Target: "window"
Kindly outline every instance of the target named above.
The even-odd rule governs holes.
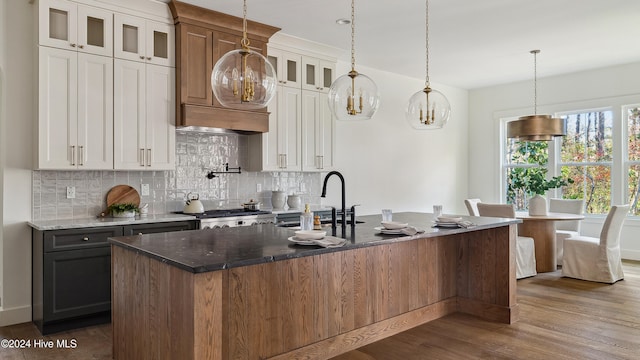
[[[585,199],[585,214],[606,215],[613,203],[631,203],[632,215],[640,215],[640,105],[617,105],[617,109],[613,107],[603,107],[598,109],[569,111],[554,115],[566,119],[567,135],[548,142],[522,142],[504,137],[502,161],[502,181],[505,201],[516,205],[518,211],[528,208],[527,200],[533,194],[526,194],[521,189],[523,179],[529,178],[542,171],[547,179],[558,177],[569,180],[569,184],[547,191],[547,197],[559,197],[569,199]],[[506,123],[512,119],[503,119],[506,130]]]
[[[563,177],[571,178],[574,182],[562,189],[562,197],[568,199],[585,199],[585,212],[589,214],[607,214],[611,205],[611,173],[613,158],[613,143],[612,139],[613,125],[613,114],[611,110],[602,110],[600,111],[578,112],[566,114],[561,117],[566,120],[567,134],[561,140],[559,159],[557,164]]]
[[[640,174],[640,106],[629,106],[624,109],[623,113],[626,119],[627,125],[626,140],[627,148],[627,158],[625,162],[626,173],[628,174],[627,183],[627,194],[626,198],[630,206],[630,213],[633,215],[640,215],[640,204],[638,204],[638,199],[640,195],[640,186],[639,182]]]
[[[505,180],[507,192],[507,202],[515,205],[517,210],[522,210],[528,208],[528,200],[531,195],[526,193],[523,189],[524,185],[522,180],[537,173],[547,173],[546,167],[548,163],[548,142],[532,142],[520,141],[513,139],[507,139],[506,148],[506,155],[504,160],[505,166]]]

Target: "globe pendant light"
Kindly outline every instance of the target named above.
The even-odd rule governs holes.
[[[537,55],[541,50],[532,50],[530,51],[534,56],[534,115],[523,116],[516,120],[507,123],[507,138],[515,138],[522,141],[552,141],[554,137],[566,135],[566,124],[564,119],[558,118],[554,118],[549,115],[537,115]]]
[[[243,37],[241,41],[241,48],[228,52],[217,61],[211,75],[211,84],[214,95],[222,106],[242,110],[265,108],[275,94],[277,81],[275,70],[269,61],[261,54],[249,48],[250,42],[247,36],[247,11],[246,0],[244,0],[243,13]]]
[[[355,70],[355,11],[354,0],[352,0],[351,5],[351,71],[346,74],[341,76],[334,81],[331,86],[328,94],[329,106],[336,119],[345,121],[358,120],[368,120],[373,117],[379,106],[379,100],[380,96],[376,85],[371,78]]]
[[[413,94],[410,99],[405,114],[407,120],[413,128],[420,130],[438,129],[443,127],[449,119],[451,110],[449,102],[445,96],[439,91],[430,88],[429,75],[429,1],[428,0],[426,2],[426,60],[426,73],[425,88]]]

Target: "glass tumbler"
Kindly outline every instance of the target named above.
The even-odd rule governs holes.
[[[392,210],[390,209],[382,209],[382,221],[384,222],[388,222],[392,221]]]

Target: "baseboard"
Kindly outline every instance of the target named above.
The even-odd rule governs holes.
[[[4,308],[0,309],[0,327],[12,325],[21,323],[30,322],[32,318],[32,313],[30,304],[25,306],[12,308],[8,309]]]
[[[621,258],[624,260],[631,260],[640,261],[640,251],[638,250],[629,250],[621,249]]]

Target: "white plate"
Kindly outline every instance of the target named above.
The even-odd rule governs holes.
[[[293,236],[288,238],[288,242],[289,241],[299,245],[313,245],[317,246],[317,244],[313,241],[315,240],[310,240],[298,239],[297,237]]]
[[[449,228],[457,228],[460,226],[456,223],[446,223],[436,222],[435,225],[436,227]]]
[[[403,234],[402,230],[405,228],[399,229],[388,229],[384,227],[375,227],[373,228],[383,234],[395,234],[395,235],[399,234]]]
[[[326,234],[326,231],[318,230],[297,230],[299,231],[295,231],[295,237],[300,240],[318,240],[324,238]]]
[[[384,222],[384,221],[381,223],[385,229],[390,230],[396,230],[406,228],[408,225],[408,223],[403,223],[391,221],[389,222]]]
[[[457,223],[457,222],[462,220],[462,218],[460,217],[452,217],[440,216],[437,218],[437,222],[440,223]]]

